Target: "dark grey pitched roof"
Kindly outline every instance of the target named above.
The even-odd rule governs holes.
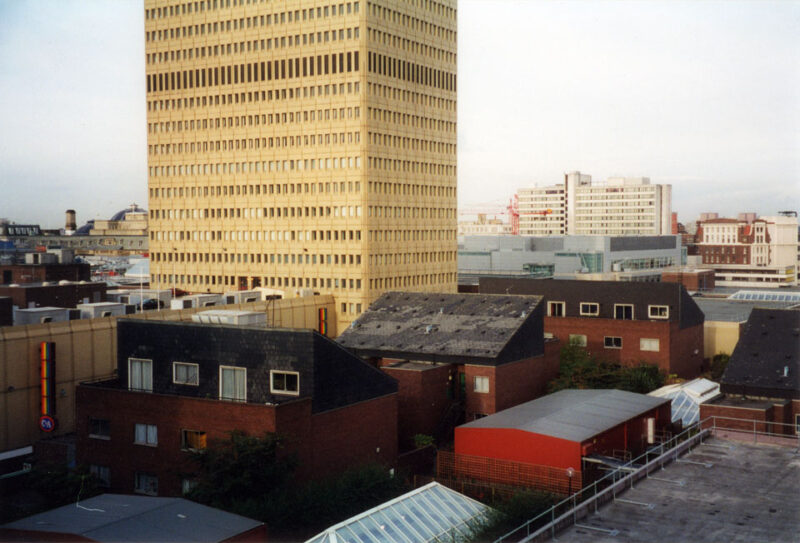
[[[2,526],[7,529],[81,535],[92,540],[102,542],[221,542],[260,526],[261,522],[179,498],[152,497],[110,494],[103,494],[81,502],[81,507],[71,504],[13,522]]]
[[[693,299],[681,284],[672,283],[566,280],[545,279],[480,277],[479,289],[480,293],[496,293],[529,294],[542,296],[545,301],[566,301],[566,317],[579,317],[580,302],[592,302],[601,304],[599,318],[614,318],[614,304],[632,304],[634,308],[634,319],[639,320],[648,320],[648,305],[669,305],[669,322],[679,322],[680,329],[703,324],[705,316]]]
[[[742,301],[724,298],[699,297],[693,298],[704,314],[706,321],[737,322],[746,322],[753,308],[758,307],[770,309],[779,309],[791,307],[795,302]]]
[[[483,364],[498,364],[541,354],[543,348],[540,298],[535,296],[465,294],[443,294],[391,292],[383,295],[345,331],[337,338],[337,342],[359,355],[446,362],[469,362]]]
[[[670,403],[670,399],[653,397],[641,394],[617,390],[583,390],[572,389],[561,391],[542,397],[476,420],[458,427],[461,428],[492,428],[515,429],[577,442],[582,442],[665,403]]]
[[[794,398],[800,399],[800,310],[754,308],[742,332],[726,369],[720,381],[722,392],[755,396]]]
[[[153,388],[156,393],[198,397],[219,397],[219,365],[247,368],[247,402],[278,404],[293,401],[299,398],[312,398],[312,412],[317,413],[397,392],[397,382],[385,373],[371,366],[327,337],[309,329],[288,329],[173,321],[142,320],[130,318],[118,321],[118,375],[124,384],[128,378],[128,358],[133,357],[153,360]],[[270,385],[270,370],[299,372],[299,392],[297,396],[272,393]],[[198,364],[199,385],[189,387],[173,383],[171,366],[174,361]]]

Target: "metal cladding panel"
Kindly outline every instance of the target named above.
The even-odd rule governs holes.
[[[520,430],[500,428],[481,428],[462,426],[455,429],[455,450],[456,454],[500,459],[531,464],[561,468],[581,469],[581,443]]]

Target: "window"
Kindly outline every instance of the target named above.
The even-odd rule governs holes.
[[[139,472],[135,472],[135,482],[134,491],[138,493],[156,496],[158,495],[158,479],[155,475]]]
[[[270,371],[270,393],[299,395],[299,372],[274,371]]]
[[[220,366],[220,399],[238,401],[246,401],[246,368],[224,366]]]
[[[659,352],[660,348],[659,339],[655,338],[640,338],[640,351],[646,351]]]
[[[128,358],[128,367],[129,389],[141,391],[152,392],[152,361],[144,359]]]
[[[580,305],[580,315],[585,316],[595,316],[599,315],[599,303],[586,303],[582,302]]]
[[[138,423],[135,426],[135,436],[134,443],[144,445],[156,446],[158,442],[156,425],[143,424]]]
[[[181,430],[181,448],[185,450],[201,450],[206,448],[207,441],[206,440],[206,433],[201,431],[187,430]]]
[[[654,319],[669,319],[669,306],[661,305],[648,305],[648,312],[649,318]]]
[[[489,377],[481,376],[475,376],[474,379],[474,391],[480,393],[489,393]]]
[[[565,316],[565,302],[548,302],[547,308],[548,312],[547,311],[548,316],[561,317]]]
[[[800,414],[796,414],[795,417],[795,433],[798,435],[800,435]]]
[[[633,316],[634,312],[633,309],[633,305],[629,304],[614,304],[614,318],[624,320],[633,320]]]
[[[91,464],[89,467],[90,474],[97,478],[98,486],[105,487],[110,487],[110,468],[107,466],[103,466]]]
[[[101,419],[89,418],[89,437],[96,439],[103,439],[107,440],[110,439],[110,422],[105,419]]]
[[[587,336],[578,334],[569,334],[569,344],[584,347],[586,347],[587,343]]]
[[[604,347],[608,349],[622,349],[622,337],[613,337],[605,336],[604,339]]]
[[[198,386],[199,382],[198,376],[199,368],[198,364],[178,362],[173,362],[173,383],[177,384]]]

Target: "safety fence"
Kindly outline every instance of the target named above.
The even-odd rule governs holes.
[[[796,428],[786,424],[735,418],[711,416],[688,427],[680,433],[670,438],[654,448],[611,471],[603,477],[579,490],[515,529],[497,539],[494,543],[517,541],[525,543],[555,538],[555,534],[597,511],[601,505],[615,499],[620,494],[651,473],[674,461],[702,443],[707,437],[714,436],[724,439],[748,440],[757,443],[797,446],[800,452],[800,438]]]

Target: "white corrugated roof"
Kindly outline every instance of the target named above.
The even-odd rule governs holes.
[[[557,392],[460,426],[464,428],[497,428],[516,429],[577,442],[582,442],[669,401],[669,400],[618,390],[579,390],[571,389]]]

